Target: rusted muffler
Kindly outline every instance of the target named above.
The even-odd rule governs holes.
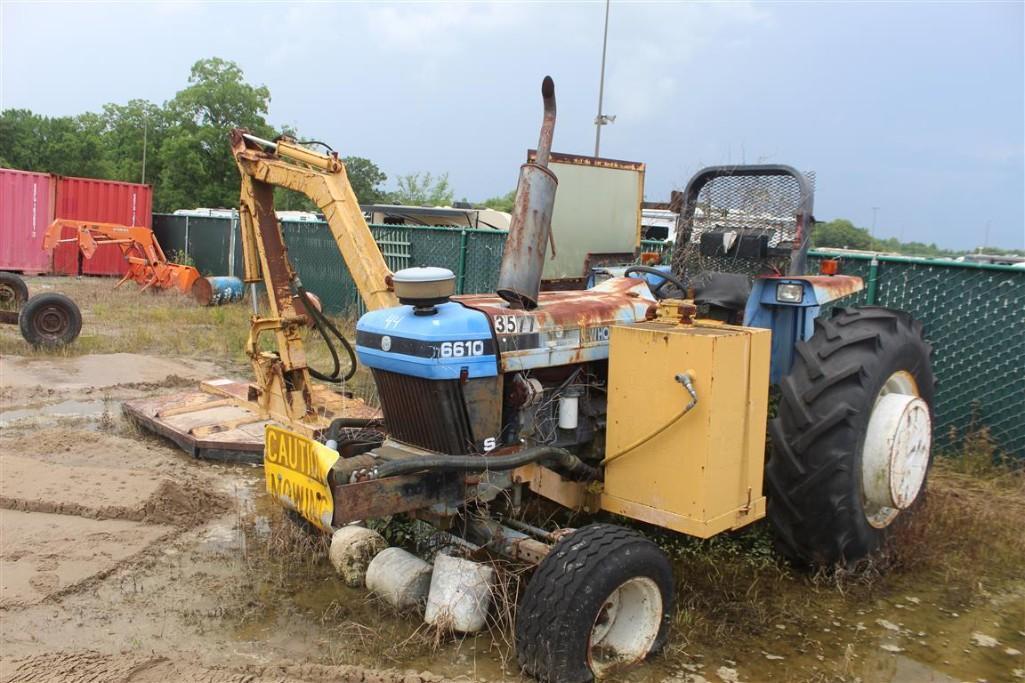
[[[532,309],[537,307],[546,249],[550,238],[552,214],[558,180],[548,168],[556,115],[556,106],[553,80],[547,75],[542,84],[544,115],[535,161],[521,166],[513,212],[498,281],[497,293],[514,308]]]

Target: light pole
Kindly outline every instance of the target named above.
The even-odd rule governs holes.
[[[876,229],[876,225],[877,213],[880,207],[874,205],[872,208],[873,215],[871,233],[870,233],[872,237],[875,237]]]
[[[602,112],[607,44],[608,27],[610,0],[606,0],[603,43],[599,89],[598,112],[594,122],[596,126],[596,133],[595,150],[594,155],[596,158],[600,156],[600,144],[601,130],[602,126],[615,121],[615,115],[607,115]]]
[[[141,183],[145,185],[146,169],[146,156],[147,148],[148,126],[148,115],[144,113],[144,131],[141,170]]]

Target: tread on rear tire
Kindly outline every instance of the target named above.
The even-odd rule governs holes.
[[[778,414],[769,424],[774,447],[766,465],[767,515],[784,552],[797,563],[815,565],[853,565],[879,548],[890,528],[870,525],[862,494],[862,452],[872,410],[884,384],[893,374],[903,372],[913,377],[918,395],[933,411],[934,381],[930,363],[931,347],[923,338],[923,326],[904,312],[876,307],[838,309],[831,318],[817,318],[813,337],[797,344],[795,362],[789,374],[781,381]]]

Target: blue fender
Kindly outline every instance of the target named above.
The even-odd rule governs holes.
[[[744,325],[772,330],[772,340],[770,375],[770,382],[776,384],[791,370],[798,342],[808,340],[814,332],[814,321],[820,314],[823,305],[863,290],[863,279],[853,276],[838,275],[834,276],[773,276],[761,277],[754,280],[744,315]],[[800,298],[796,296],[794,287],[780,289],[784,285],[796,285],[801,287]]]

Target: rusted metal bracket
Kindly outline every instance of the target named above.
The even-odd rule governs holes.
[[[397,476],[348,484],[335,485],[332,489],[334,504],[333,526],[338,527],[353,521],[377,518],[428,507],[441,503],[456,505],[463,504],[466,484],[460,473],[433,473]]]

